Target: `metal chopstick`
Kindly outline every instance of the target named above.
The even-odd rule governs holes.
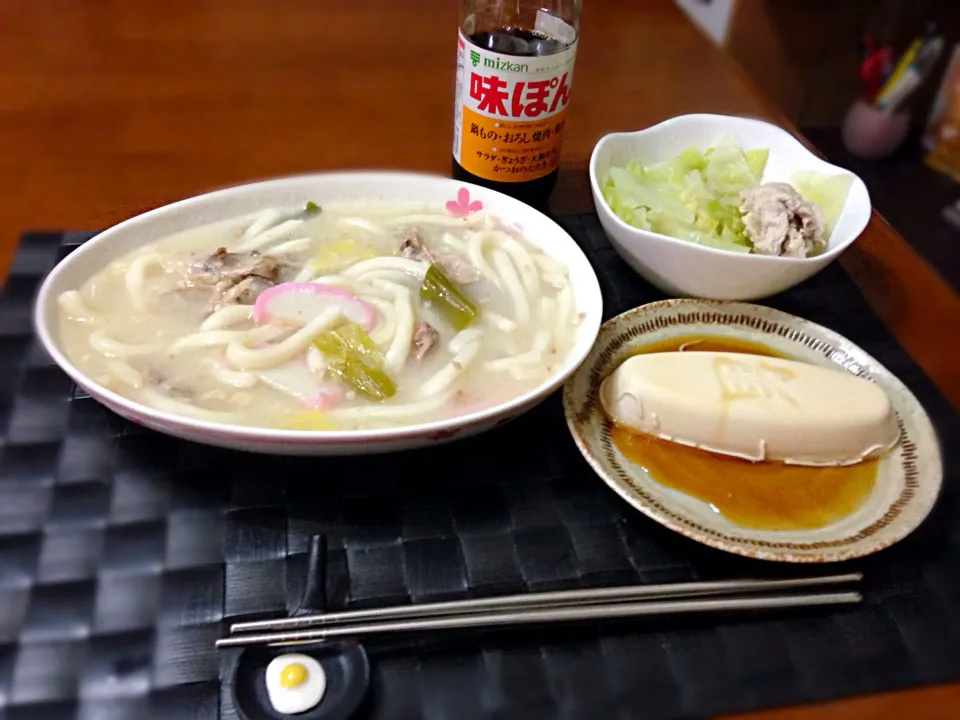
[[[642,585],[544,592],[454,601],[419,604],[339,612],[279,619],[236,623],[230,626],[230,633],[302,630],[315,627],[330,627],[366,621],[388,621],[495,611],[506,611],[537,607],[558,607],[630,601],[701,597],[764,592],[857,583],[863,578],[861,573],[779,580],[735,580]]]
[[[529,609],[507,612],[474,613],[454,616],[445,616],[382,622],[362,623],[311,630],[234,636],[218,640],[215,647],[221,648],[308,642],[343,637],[404,632],[448,630],[481,626],[485,627],[607,619],[688,613],[806,607],[858,603],[863,597],[857,592],[831,593],[692,600],[676,600]]]

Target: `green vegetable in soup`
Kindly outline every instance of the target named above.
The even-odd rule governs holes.
[[[309,431],[330,431],[339,429],[338,425],[328,417],[323,411],[316,409],[309,409],[294,414],[286,418],[278,424],[285,429]]]
[[[380,254],[372,247],[362,242],[352,239],[347,239],[320,246],[315,255],[309,262],[311,269],[318,272],[335,272],[355,262],[376,257]]]
[[[395,395],[396,387],[388,374],[382,369],[384,358],[382,351],[363,329],[352,322],[333,331],[324,331],[314,338],[313,343],[328,359],[328,370],[345,383],[372,399],[381,400]]]
[[[396,391],[396,387],[387,373],[381,369],[368,366],[362,362],[356,354],[350,353],[333,361],[327,366],[329,371],[346,383],[365,395],[376,400],[382,400],[393,396]]]
[[[367,365],[378,368],[382,367],[385,359],[381,349],[359,325],[352,323],[343,326],[334,331],[359,358]]]
[[[309,214],[318,213],[322,211],[321,207],[312,201],[307,201],[304,208],[304,212]]]
[[[354,323],[349,323],[331,331],[324,331],[314,338],[313,343],[324,355],[330,358],[340,358],[352,354],[366,364],[378,368],[383,365],[384,357],[379,347],[361,327]]]
[[[419,290],[420,297],[425,301],[430,302],[451,326],[457,330],[463,330],[476,320],[479,315],[479,307],[465,292],[459,285],[447,276],[436,264],[429,266]]]

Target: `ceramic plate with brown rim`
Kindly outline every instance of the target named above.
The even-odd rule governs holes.
[[[937,436],[923,408],[907,387],[871,356],[839,334],[807,320],[766,307],[744,303],[684,299],[659,301],[633,309],[604,323],[591,353],[565,384],[563,400],[568,426],[582,454],[602,479],[628,503],[656,521],[692,539],[721,550],[760,559],[785,562],[837,562],[867,555],[900,541],[920,525],[937,500],[942,480],[942,463]],[[609,421],[599,403],[599,384],[625,360],[636,353],[676,350],[713,350],[765,354],[844,370],[873,381],[886,392],[896,413],[900,431],[900,443],[883,457],[843,468],[812,468],[769,463],[752,463],[626,432]]]

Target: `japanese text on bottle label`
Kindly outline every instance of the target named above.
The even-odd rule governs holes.
[[[473,45],[460,33],[458,39],[458,52],[453,154],[458,163],[467,171],[482,178],[506,182],[519,182],[543,177],[558,167],[567,105],[571,89],[576,43],[556,54],[532,57],[506,55],[490,52]]]

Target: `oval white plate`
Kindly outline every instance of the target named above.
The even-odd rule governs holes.
[[[558,388],[586,356],[596,336],[602,315],[602,298],[598,280],[587,257],[570,235],[551,219],[531,207],[501,193],[438,176],[396,172],[341,172],[288,177],[224,189],[177,202],[122,222],[90,240],[67,257],[47,276],[39,292],[33,316],[38,337],[55,362],[81,387],[95,399],[126,419],[176,437],[229,448],[287,455],[351,455],[412,449],[482,432],[529,410]],[[471,203],[477,203],[508,225],[519,223],[527,240],[567,267],[581,321],[577,327],[574,343],[557,370],[540,384],[510,400],[472,413],[442,420],[389,428],[322,432],[284,430],[224,424],[189,418],[142,405],[97,383],[67,357],[60,346],[57,298],[64,290],[75,289],[110,262],[152,241],[207,223],[237,218],[268,208],[302,207],[308,199],[319,204],[365,202],[425,203],[442,207],[449,201],[456,201],[465,190]]]
[[[785,562],[835,562],[871,554],[902,539],[919,526],[935,504],[942,482],[942,461],[937,437],[927,414],[912,393],[882,365],[850,341],[822,326],[766,307],[743,303],[673,299],[647,304],[604,322],[590,355],[565,384],[563,400],[567,424],[582,454],[604,481],[628,503],[661,524],[703,544],[753,558]],[[830,525],[810,531],[764,531],[737,526],[700,500],[657,483],[639,466],[624,458],[610,439],[610,424],[599,405],[598,392],[601,381],[641,346],[689,333],[753,340],[798,360],[822,366],[836,366],[877,383],[890,397],[902,431],[898,448],[881,462],[872,494],[856,512]]]

